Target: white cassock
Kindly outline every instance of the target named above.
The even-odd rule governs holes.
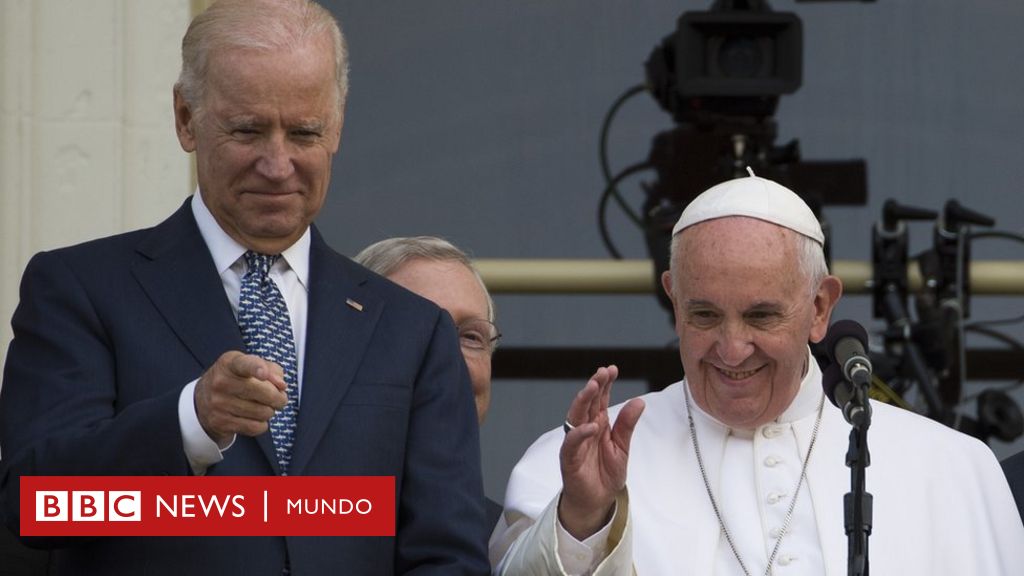
[[[684,381],[643,397],[647,405],[632,438],[627,481],[628,495],[620,497],[614,519],[589,547],[572,540],[557,523],[557,498],[561,489],[559,451],[564,435],[561,428],[546,433],[534,443],[514,469],[506,489],[505,512],[491,537],[490,550],[496,573],[541,575],[573,573],[571,565],[591,567],[595,575],[617,574],[722,576],[743,574],[721,531],[699,470],[688,425]],[[993,453],[981,442],[921,416],[876,402],[868,438],[871,462],[867,472],[867,491],[873,495],[873,530],[869,540],[870,571],[879,576],[991,576],[1024,574],[1024,528],[1005,478]],[[812,358],[797,397],[777,421],[752,430],[731,430],[691,403],[700,449],[709,480],[734,543],[751,574],[763,574],[792,501],[822,399],[821,373]],[[850,470],[845,464],[850,428],[838,410],[825,400],[820,428],[790,523],[773,562],[773,574],[846,576],[848,540],[844,530],[843,496],[850,491]],[[613,419],[622,405],[610,410]]]

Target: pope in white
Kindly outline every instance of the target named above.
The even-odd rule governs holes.
[[[685,380],[609,409],[609,389],[619,373],[614,366],[600,368],[571,402],[565,426],[540,437],[514,469],[506,491],[505,511],[490,541],[491,560],[497,574],[735,575],[790,574],[841,576],[847,574],[847,539],[844,529],[843,497],[850,489],[850,472],[845,463],[850,426],[822,394],[821,373],[807,346],[824,338],[843,285],[827,272],[822,249],[824,237],[817,219],[801,199],[785,187],[753,175],[714,186],[689,204],[673,231],[671,265],[661,281],[673,304]],[[1007,575],[1024,573],[1024,527],[996,458],[984,443],[910,412],[875,403],[869,442],[871,460],[866,482],[874,501],[869,563],[876,575]]]

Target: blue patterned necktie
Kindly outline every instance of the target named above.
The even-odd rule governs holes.
[[[275,414],[268,422],[282,476],[287,475],[294,439],[298,413],[297,364],[291,320],[284,299],[276,284],[268,276],[270,269],[280,256],[262,254],[250,251],[244,254],[249,269],[242,278],[238,314],[238,321],[247,353],[275,362],[283,368],[287,389],[288,401],[286,406]]]

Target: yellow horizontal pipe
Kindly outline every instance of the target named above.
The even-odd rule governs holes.
[[[490,291],[494,293],[548,294],[649,293],[655,289],[653,265],[650,260],[592,260],[548,259],[479,259],[474,261]],[[1024,295],[1024,261],[1008,260],[973,261],[970,267],[971,293],[977,295]],[[840,277],[848,294],[865,294],[871,291],[872,265],[865,261],[839,260],[833,262],[833,273]],[[908,268],[910,287],[915,291],[921,288],[920,274],[916,264],[911,264]]]

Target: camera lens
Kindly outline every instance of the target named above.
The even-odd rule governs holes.
[[[765,56],[762,52],[760,44],[757,39],[744,36],[726,37],[722,43],[718,52],[718,67],[725,77],[736,78],[752,78],[761,76]]]

